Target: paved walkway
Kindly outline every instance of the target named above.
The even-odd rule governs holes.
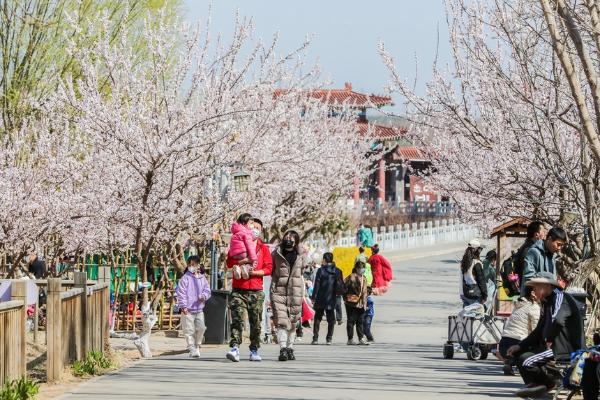
[[[466,360],[465,354],[458,354],[454,360],[443,360],[441,350],[446,334],[446,317],[458,308],[456,271],[458,254],[433,256],[395,263],[396,279],[388,295],[376,299],[376,315],[373,329],[377,343],[367,347],[345,346],[345,325],[337,327],[333,346],[309,346],[310,331],[296,349],[297,361],[281,363],[276,360],[278,349],[273,345],[263,346],[261,352],[264,359],[262,363],[246,362],[247,348],[243,349],[243,362],[233,364],[224,358],[225,349],[213,349],[205,351],[200,360],[192,360],[183,355],[145,360],[131,367],[101,378],[87,382],[61,398],[82,400],[139,398],[144,399],[190,399],[207,398],[240,399],[481,399],[509,397],[520,384],[519,378],[502,376],[499,362],[491,360],[475,362]],[[403,257],[391,254],[395,261]]]

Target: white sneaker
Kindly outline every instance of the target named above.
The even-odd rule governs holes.
[[[363,337],[363,338],[359,340],[359,345],[363,345],[364,346],[369,345],[369,343],[366,338]]]
[[[250,354],[249,361],[254,361],[259,362],[263,360],[256,350],[251,350]]]
[[[240,268],[241,278],[245,280],[249,279],[249,267],[246,265],[241,265]]]
[[[232,347],[228,353],[226,354],[226,358],[234,362],[239,362],[240,358],[240,353],[238,348],[236,347]]]
[[[233,275],[234,279],[238,280],[241,279],[241,266],[239,265],[234,265],[233,268]]]
[[[192,358],[200,358],[200,350],[197,348],[193,348],[189,350],[189,357]]]

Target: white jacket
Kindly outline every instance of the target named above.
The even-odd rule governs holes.
[[[505,324],[502,336],[520,340],[522,340],[529,335],[537,325],[540,316],[541,310],[539,303],[533,303],[525,299],[521,299],[515,303],[515,309]]]

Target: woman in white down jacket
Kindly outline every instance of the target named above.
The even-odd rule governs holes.
[[[526,337],[534,330],[537,325],[540,315],[541,310],[538,302],[531,290],[526,297],[519,298],[516,302],[513,312],[505,324],[501,340],[498,345],[498,352],[500,356],[505,362],[503,370],[506,375],[513,375],[512,366],[512,360],[507,356],[506,352],[512,345],[517,344]]]

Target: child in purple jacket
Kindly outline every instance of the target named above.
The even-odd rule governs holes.
[[[200,348],[206,328],[203,310],[206,302],[211,296],[211,292],[209,284],[204,274],[204,267],[200,265],[200,258],[195,255],[189,257],[187,261],[188,265],[185,273],[178,283],[176,290],[176,295],[179,308],[181,311],[181,326],[186,339],[187,347],[191,358],[200,358]]]

